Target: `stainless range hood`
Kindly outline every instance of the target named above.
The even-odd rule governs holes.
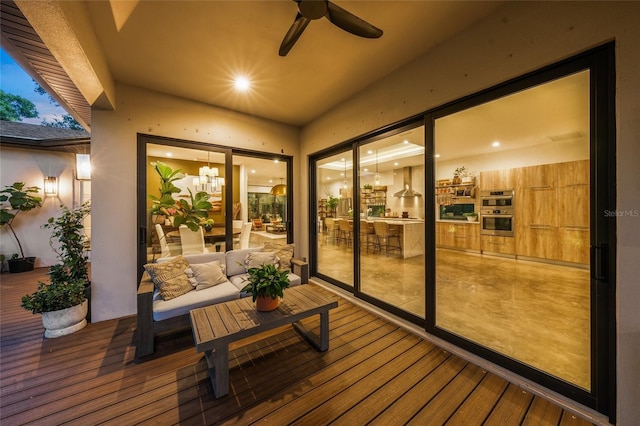
[[[403,181],[404,189],[393,194],[394,197],[401,197],[399,198],[408,197],[421,197],[422,194],[412,189],[412,184],[411,167],[405,167],[402,169],[403,173]]]

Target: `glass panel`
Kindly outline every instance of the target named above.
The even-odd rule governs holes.
[[[225,157],[222,153],[155,144],[147,144],[147,212],[149,233],[147,233],[148,261],[152,261],[160,257],[165,257],[205,250],[224,250],[226,234],[225,223]],[[189,226],[202,226],[204,250],[198,240],[193,240],[193,244],[184,242],[179,229],[180,223]]]
[[[241,177],[238,184],[239,188],[240,215],[236,219],[252,223],[252,229],[248,246],[253,247],[263,246],[265,242],[272,242],[285,245],[287,241],[287,230],[290,225],[287,209],[287,164],[280,161],[233,155],[234,171],[237,167]],[[234,187],[234,200],[236,191]]]
[[[415,128],[359,147],[360,207],[359,211],[360,229],[359,233],[360,255],[361,292],[423,318],[425,314],[424,197],[424,126]]]
[[[589,102],[589,71],[585,71],[435,120],[436,239],[436,326],[584,389],[591,389],[590,331],[589,186],[590,143]]]
[[[352,179],[353,161],[352,154],[349,150],[317,161],[317,175],[318,234],[317,238],[318,268],[318,273],[335,279],[353,288],[354,283],[353,262],[353,246],[354,242],[353,227],[353,184]]]

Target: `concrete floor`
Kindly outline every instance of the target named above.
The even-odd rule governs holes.
[[[485,255],[454,250],[438,249],[436,253],[436,325],[446,330],[585,389],[590,389],[590,314],[589,273],[587,269]],[[425,315],[425,299],[424,256],[403,259],[396,255],[388,255],[363,251],[361,260],[362,270],[362,292],[422,317]],[[353,285],[353,250],[343,244],[339,246],[320,239],[318,270],[328,276]]]

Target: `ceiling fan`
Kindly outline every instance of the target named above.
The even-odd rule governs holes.
[[[325,17],[333,24],[346,31],[358,36],[368,38],[378,38],[382,36],[383,31],[327,0],[292,0],[298,3],[298,13],[293,23],[282,41],[279,51],[279,56],[286,56],[311,21]]]

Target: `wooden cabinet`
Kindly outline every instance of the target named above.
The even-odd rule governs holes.
[[[589,160],[578,161],[534,166],[515,169],[515,182],[516,194],[515,209],[516,255],[585,264],[589,264]]]
[[[557,167],[556,163],[515,169],[516,186],[515,215],[515,230],[516,254],[523,256],[550,259],[556,259],[558,255],[557,234]]]
[[[558,220],[559,232],[558,236],[559,246],[558,260],[586,264],[590,263],[590,197],[589,164],[588,160],[571,162],[558,164]]]
[[[512,237],[495,236],[485,235],[480,236],[481,251],[486,252],[503,254],[514,255],[515,253],[515,239]]]
[[[436,246],[450,248],[466,250],[480,250],[479,225],[463,222],[458,223],[446,222],[436,222]]]
[[[497,170],[481,172],[480,175],[480,187],[482,190],[497,189],[510,189],[515,187],[514,174],[514,169],[505,169],[503,170]]]

